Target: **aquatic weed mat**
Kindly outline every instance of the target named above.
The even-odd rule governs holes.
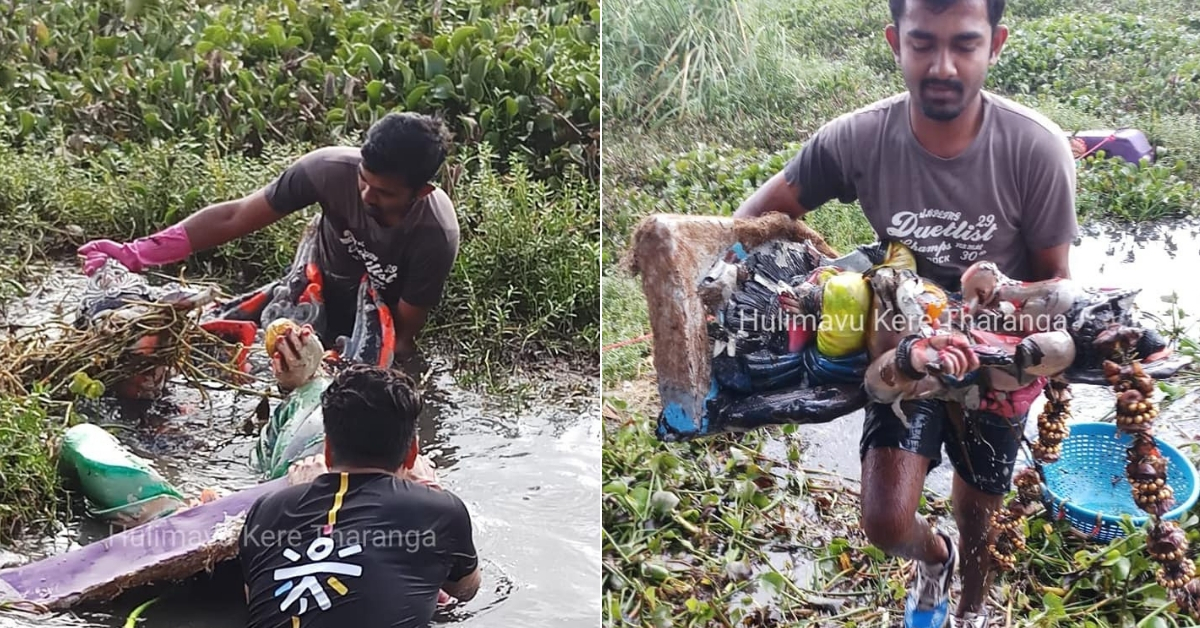
[[[609,393],[604,401],[603,507],[603,613],[605,626],[896,626],[901,624],[905,596],[915,577],[915,563],[887,556],[867,540],[860,527],[858,481],[805,465],[807,432],[801,427],[785,426],[682,443],[660,443],[646,414],[653,411]],[[1082,538],[1064,521],[1055,521],[1042,510],[1025,520],[1026,549],[1016,553],[1016,569],[997,574],[988,595],[991,627],[1045,626],[1148,627],[1194,626],[1156,581],[1156,565],[1146,557],[1146,530],[1126,526],[1127,536],[1107,543]],[[918,512],[930,522],[956,536],[950,501],[926,491]],[[1195,560],[1200,539],[1200,519],[1194,510],[1179,521],[1191,545],[1187,555]],[[957,603],[959,585],[956,578],[951,603]],[[1194,460],[1200,446],[1187,451]]]
[[[250,376],[237,370],[233,358],[222,359],[217,356],[232,356],[248,347],[228,342],[201,327],[198,312],[185,310],[168,303],[130,302],[127,307],[141,308],[139,313],[130,316],[124,308],[83,330],[60,320],[34,325],[9,325],[6,333],[0,335],[0,393],[22,397],[38,389],[56,398],[68,398],[71,394],[96,398],[117,384],[136,376],[149,374],[162,367],[179,373],[203,391],[205,384],[215,383],[227,386],[248,381]],[[137,347],[140,340],[155,337],[159,340],[149,350]]]
[[[62,479],[57,467],[60,440],[64,429],[84,417],[88,403],[128,379],[164,369],[167,374],[180,374],[188,388],[195,388],[205,405],[211,405],[213,389],[227,388],[262,395],[271,393],[247,390],[253,378],[233,368],[235,354],[244,347],[232,345],[202,328],[195,312],[160,303],[138,303],[115,311],[127,316],[111,316],[85,330],[54,318],[41,318],[32,324],[9,324],[0,329],[0,446],[5,452],[0,463],[0,515],[0,543],[50,530],[62,517]],[[149,350],[139,344],[148,338],[155,339]]]
[[[890,591],[882,584],[896,579],[906,566],[893,562],[876,561],[857,527],[857,484],[820,469],[806,469],[799,464],[803,443],[797,431],[789,427],[669,444],[656,441],[645,415],[611,396],[605,402],[603,529],[604,613],[606,626],[664,625],[773,626],[827,620],[838,626],[846,609],[859,605],[879,609],[878,600]]]

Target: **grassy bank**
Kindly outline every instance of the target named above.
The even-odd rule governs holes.
[[[460,252],[442,303],[432,315],[420,343],[426,351],[448,356],[460,367],[490,375],[559,357],[594,368],[599,340],[599,3],[593,0],[561,1],[320,2],[313,0],[260,0],[218,3],[201,0],[169,0],[31,3],[0,1],[0,8],[19,18],[12,28],[0,29],[0,237],[0,299],[16,298],[43,279],[41,261],[74,260],[74,249],[89,239],[127,240],[150,234],[212,203],[236,198],[268,183],[298,156],[317,146],[358,143],[365,129],[389,111],[413,111],[440,116],[453,134],[452,153],[438,179],[455,203],[462,232]],[[24,481],[0,487],[0,537],[54,517],[53,440],[63,422],[60,407],[42,417],[34,399],[14,400],[0,415],[0,450],[22,453],[0,458],[0,476]],[[302,227],[316,207],[257,233],[159,270],[220,281],[232,294],[275,278],[291,261]]]
[[[884,557],[857,529],[858,504],[855,482],[823,476],[806,465],[803,431],[777,428],[690,444],[660,444],[651,432],[659,409],[642,287],[620,268],[633,226],[653,212],[726,215],[793,156],[810,134],[830,118],[904,89],[881,30],[891,20],[883,0],[704,2],[613,0],[604,6],[604,225],[602,359],[605,405],[604,514],[605,624],[642,626],[735,625],[869,626],[898,624],[913,565]],[[1098,155],[1079,164],[1079,220],[1142,223],[1200,214],[1200,109],[1196,92],[1200,28],[1187,1],[1105,0],[1086,7],[1060,0],[1008,3],[1009,42],[986,87],[1041,111],[1066,130],[1132,127],[1145,132],[1158,152],[1155,164],[1130,165]],[[1121,545],[1087,544],[1043,516],[1028,521],[1030,549],[1018,571],[1003,578],[993,593],[994,626],[1192,625],[1164,605],[1165,594],[1153,581],[1138,532]],[[857,204],[830,203],[806,218],[841,251],[875,239]],[[922,514],[944,517],[946,505],[929,493]],[[1193,517],[1187,521],[1189,539],[1198,537]]]

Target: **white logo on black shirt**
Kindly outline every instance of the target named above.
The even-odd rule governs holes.
[[[322,610],[327,610],[332,606],[329,597],[322,583],[316,579],[318,575],[329,574],[324,582],[340,595],[345,595],[349,589],[336,576],[361,577],[363,570],[362,566],[350,563],[325,560],[333,553],[335,544],[332,538],[322,536],[314,540],[305,552],[311,563],[276,569],[273,574],[275,582],[287,580],[274,591],[274,598],[286,595],[280,604],[280,612],[288,612],[289,608],[298,603],[297,615],[303,615],[309,608],[309,601],[304,593],[308,593]],[[337,551],[337,558],[342,559],[362,553],[362,545],[356,544]],[[298,563],[303,557],[291,548],[283,549],[282,555],[290,562]],[[299,583],[292,579],[300,577]]]

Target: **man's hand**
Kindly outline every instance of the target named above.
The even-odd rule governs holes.
[[[328,472],[323,457],[319,455],[313,455],[295,462],[289,468],[287,474],[287,482],[289,486],[310,483],[319,476]]]
[[[139,273],[149,266],[159,266],[184,260],[192,254],[192,248],[187,231],[182,224],[177,224],[150,236],[138,239],[130,243],[119,243],[108,239],[91,241],[78,248],[77,254],[85,258],[84,271],[86,275],[90,276],[103,266],[108,259],[114,259],[134,273]]]
[[[418,455],[412,468],[404,470],[400,477],[408,480],[435,488],[440,489],[436,475],[435,466],[431,459],[423,455]]]
[[[144,268],[131,244],[120,243],[112,240],[104,239],[90,241],[79,248],[77,253],[84,258],[83,267],[84,273],[89,277],[105,264],[109,258],[114,259],[134,273],[140,273]]]
[[[914,370],[923,373],[947,375],[960,379],[980,367],[979,359],[972,349],[968,338],[961,333],[938,335],[916,341],[913,345],[909,361]]]
[[[448,581],[443,583],[441,589],[449,595],[459,601],[464,602],[469,601],[474,598],[481,584],[481,575],[477,566],[472,572],[458,581]]]
[[[294,390],[312,379],[320,368],[325,351],[309,324],[299,328],[299,333],[294,333],[292,329],[285,330],[276,342],[272,356],[272,368],[280,388],[286,391]]]

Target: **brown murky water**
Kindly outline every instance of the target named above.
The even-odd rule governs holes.
[[[415,376],[428,372],[427,405],[419,426],[424,450],[434,458],[443,485],[463,499],[472,514],[477,548],[481,557],[483,584],[476,599],[434,617],[435,626],[593,626],[599,616],[600,560],[600,429],[597,378],[559,369],[554,376],[506,382],[503,390],[489,393],[474,392],[458,384],[446,364],[435,360]],[[119,407],[110,403],[95,408],[99,419],[138,454],[153,459],[163,474],[187,494],[195,495],[205,486],[231,492],[258,482],[249,464],[255,437],[240,433],[242,424],[253,414],[258,398],[224,391],[213,393],[208,405],[197,391],[176,385],[170,397],[147,408]],[[137,625],[146,628],[225,628],[245,625],[244,596],[236,561],[184,583],[131,591],[111,603],[51,617],[0,612],[0,628],[43,626],[123,626],[129,613],[142,603],[158,597],[143,613]],[[10,307],[0,313],[0,320],[33,324],[72,311],[83,278],[58,271],[42,290],[29,297],[38,307]],[[51,539],[30,539],[18,548],[0,547],[32,558],[61,552],[105,537],[108,530],[95,522],[75,521]]]

